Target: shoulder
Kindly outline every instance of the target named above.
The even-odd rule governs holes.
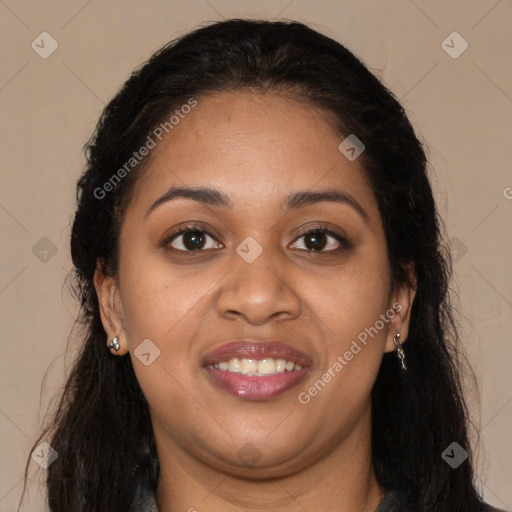
[[[153,491],[140,483],[139,483],[135,489],[134,498],[130,512],[159,512],[157,504],[155,495]]]
[[[401,494],[395,489],[391,489],[393,490],[389,490],[382,500],[375,512],[396,512],[401,506]],[[482,512],[508,512],[503,509],[494,507],[487,503],[481,503],[482,507]]]

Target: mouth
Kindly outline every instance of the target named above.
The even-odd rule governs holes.
[[[226,344],[213,351],[205,358],[203,366],[213,384],[217,387],[239,398],[257,401],[267,400],[282,394],[296,386],[304,379],[310,368],[311,360],[306,354],[290,346],[274,340],[264,341],[252,341],[246,340]]]

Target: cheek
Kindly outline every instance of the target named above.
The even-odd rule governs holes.
[[[145,396],[151,408],[166,419],[164,423],[171,425],[175,419],[170,411],[194,410],[196,403],[185,390],[194,389],[194,380],[197,376],[191,371],[193,358],[193,345],[190,341],[196,339],[199,322],[204,313],[205,296],[215,281],[211,278],[204,280],[201,273],[174,269],[161,256],[157,258],[150,252],[135,250],[126,252],[130,255],[120,262],[120,275],[122,295],[124,326],[135,373]],[[150,339],[157,348],[149,344],[150,360],[153,360],[153,350],[158,356],[147,366],[139,356],[142,351],[138,348],[142,341]],[[192,414],[200,414],[200,407]],[[173,427],[179,429],[179,424]]]
[[[388,306],[389,284],[389,273],[386,261],[376,255],[369,257],[354,257],[348,265],[342,267],[329,280],[323,280],[315,286],[312,281],[310,288],[312,293],[308,293],[308,301],[322,320],[332,329],[332,334],[337,333],[356,337],[358,333],[374,324],[381,314],[385,313]]]
[[[324,374],[328,389],[325,393],[321,384],[317,388],[322,389],[319,393],[342,405],[347,402],[360,403],[369,391],[378,372],[387,337],[389,322],[394,315],[387,314],[388,310],[389,274],[386,260],[376,257],[356,260],[353,264],[342,269],[335,279],[322,283],[321,287],[312,287],[313,292],[308,295],[309,299],[314,306],[315,315],[318,319],[324,346],[320,364],[316,377],[321,379]]]
[[[134,250],[120,265],[120,276],[122,287],[123,314],[125,327],[132,339],[146,337],[161,341],[176,338],[182,338],[183,330],[193,323],[197,326],[196,319],[203,306],[205,297],[211,292],[212,283],[216,282],[212,272],[205,270],[199,272],[191,268],[172,266],[162,255]],[[171,334],[174,329],[176,335]]]

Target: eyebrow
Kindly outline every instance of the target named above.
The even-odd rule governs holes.
[[[331,202],[345,204],[352,207],[365,221],[369,220],[367,213],[359,203],[348,193],[338,189],[325,189],[318,191],[297,191],[287,195],[281,204],[281,208],[289,210],[295,210],[321,202]],[[160,197],[150,206],[145,215],[146,217],[157,208],[165,203],[178,198],[186,198],[201,203],[216,207],[233,208],[233,202],[229,196],[221,191],[208,187],[200,187],[172,186],[165,194]]]

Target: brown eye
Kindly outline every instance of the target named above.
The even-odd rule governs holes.
[[[219,245],[212,236],[205,231],[196,227],[186,227],[169,237],[164,243],[165,246],[171,245],[172,249],[184,252],[199,251],[203,249],[219,248]],[[205,247],[208,237],[215,242],[209,247]]]
[[[319,252],[329,252],[338,250],[347,245],[346,241],[338,234],[323,228],[314,228],[303,233],[296,239],[298,240],[304,238],[305,249],[310,251]],[[335,241],[329,242],[329,239],[334,239]]]
[[[327,241],[327,237],[325,233],[319,232],[314,233],[309,233],[306,235],[304,235],[304,239],[306,247],[311,250],[321,250],[326,247]]]
[[[205,239],[204,232],[198,231],[189,231],[183,234],[183,244],[187,250],[195,250],[202,249],[205,243]]]

